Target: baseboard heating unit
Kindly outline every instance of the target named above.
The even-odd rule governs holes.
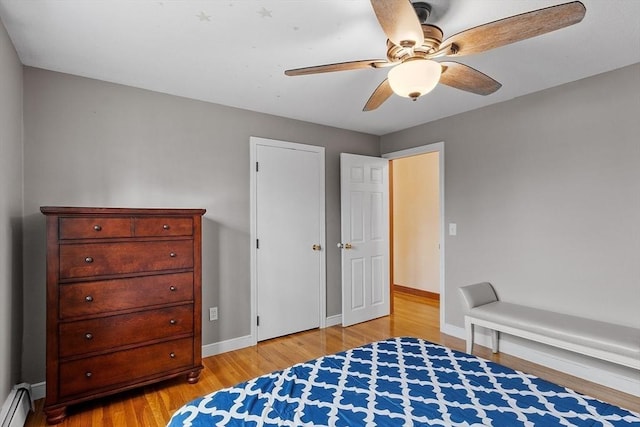
[[[2,407],[0,414],[0,427],[23,427],[30,411],[33,410],[33,403],[31,395],[31,389],[30,385],[26,383],[22,383],[14,386]]]

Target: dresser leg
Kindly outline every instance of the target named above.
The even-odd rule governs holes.
[[[46,415],[46,420],[48,424],[58,424],[62,422],[66,417],[66,412],[67,406],[59,407],[49,409],[45,409],[44,411]]]
[[[187,381],[189,384],[193,384],[198,383],[201,370],[201,368],[196,370],[195,370],[188,373],[187,376]]]

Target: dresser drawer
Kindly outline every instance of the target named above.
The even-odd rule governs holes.
[[[179,218],[181,217],[144,217],[142,218],[135,218],[134,222],[135,226],[135,236],[138,237],[176,236],[191,236],[193,233],[193,220],[189,217]]]
[[[76,278],[127,273],[157,271],[193,267],[193,240],[176,240],[174,241],[142,242],[110,243],[74,244],[60,245],[60,270],[59,274],[61,279]]]
[[[193,339],[186,338],[153,345],[67,362],[61,362],[59,366],[59,392],[61,397],[67,397],[89,392],[93,393],[98,392],[102,389],[123,384],[128,384],[145,378],[179,369],[192,367],[194,363],[193,356]]]
[[[193,292],[193,272],[169,274],[131,278],[67,284],[61,284],[59,288],[60,319],[131,309],[183,301],[192,301],[194,297]]]
[[[96,218],[92,217],[82,218],[73,218],[59,217],[59,237],[61,240],[70,239],[86,239],[93,238],[97,239],[104,238],[119,238],[132,236],[132,222],[131,218]]]
[[[193,304],[122,315],[65,323],[60,323],[59,350],[59,356],[64,357],[106,350],[123,346],[137,344],[169,337],[193,333]]]

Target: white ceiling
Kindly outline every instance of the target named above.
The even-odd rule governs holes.
[[[489,75],[504,85],[496,94],[484,97],[441,85],[415,102],[394,95],[374,112],[362,112],[362,108],[372,92],[385,77],[388,69],[369,69],[305,76],[288,77],[283,74],[284,69],[361,59],[385,59],[385,37],[367,0],[0,0],[0,14],[23,64],[225,105],[379,135],[384,134],[640,62],[640,0],[582,0],[587,10],[585,19],[576,25],[488,52],[456,59]],[[445,38],[468,28],[516,14],[563,3],[557,0],[431,0],[434,10],[429,22],[443,29]]]

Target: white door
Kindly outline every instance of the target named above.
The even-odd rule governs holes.
[[[340,158],[341,164],[341,223],[342,267],[342,325],[346,326],[387,315],[390,311],[389,257],[388,160],[380,158],[342,153]]]
[[[324,151],[314,146],[312,150],[302,145],[269,140],[260,140],[254,147],[256,164],[255,177],[255,261],[257,298],[256,309],[257,341],[264,340],[321,326],[321,297],[324,292],[324,178]]]

